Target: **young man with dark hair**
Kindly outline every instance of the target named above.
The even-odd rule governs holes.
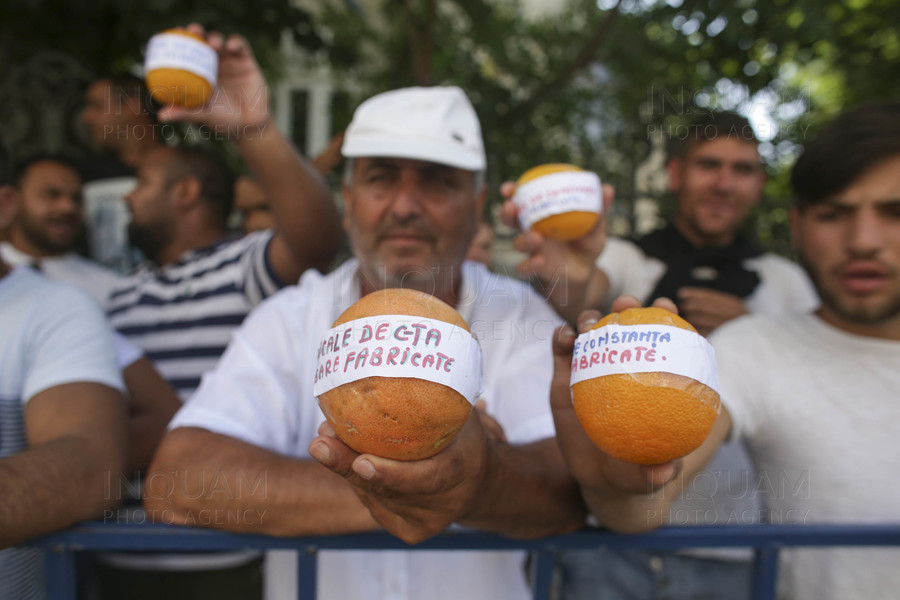
[[[230,339],[232,332],[256,304],[285,285],[295,282],[306,269],[327,269],[343,240],[339,214],[321,175],[300,155],[269,119],[267,85],[246,42],[236,37],[230,46],[219,47],[220,81],[208,105],[191,111],[175,106],[164,107],[158,115],[165,120],[190,120],[204,124],[216,131],[228,131],[239,153],[267,193],[277,227],[240,238],[229,237],[228,218],[233,204],[234,178],[226,163],[211,150],[182,146],[160,146],[148,150],[139,163],[137,186],[125,197],[131,217],[127,230],[132,241],[150,261],[112,293],[107,310],[113,326],[144,350],[184,400],[198,386],[201,376],[213,367]]]
[[[153,263],[165,267],[189,249],[207,247],[223,240],[227,234],[227,221],[233,202],[233,175],[224,160],[213,152],[200,147],[162,147],[150,153],[139,170],[138,186],[125,197],[132,217],[128,226],[129,241]],[[193,201],[187,206],[178,205],[173,194],[189,194]],[[179,230],[190,230],[182,234]]]
[[[161,146],[148,150],[138,165],[138,185],[125,197],[131,216],[128,234],[150,260],[111,293],[107,314],[115,328],[143,350],[184,401],[195,391],[205,373],[215,366],[236,329],[255,306],[281,288],[297,281],[306,270],[326,270],[343,242],[340,216],[322,176],[303,158],[269,119],[268,86],[246,40],[236,35],[226,40],[216,33],[208,39],[219,55],[218,84],[210,101],[198,110],[169,105],[158,113],[163,121],[192,121],[209,126],[211,131],[228,131],[237,150],[268,195],[277,227],[238,238],[230,238],[226,220],[233,201],[233,178],[224,162],[206,149]],[[103,598],[129,597],[152,584],[156,594],[170,598],[193,596],[195,588],[220,598],[253,598],[261,594],[259,552],[241,552],[215,556],[104,557],[107,563],[99,570],[98,583]],[[198,25],[189,28],[200,36],[206,34]],[[185,577],[191,580],[191,586],[181,585]]]
[[[812,310],[817,304],[815,292],[803,270],[792,261],[764,251],[741,231],[753,206],[759,202],[766,179],[755,133],[747,118],[731,112],[715,112],[698,116],[681,139],[674,140],[667,168],[670,190],[677,195],[677,211],[670,223],[636,240],[606,239],[604,219],[584,238],[568,243],[545,240],[532,231],[521,235],[514,243],[531,255],[520,268],[529,268],[548,281],[563,274],[564,285],[545,285],[558,312],[572,322],[585,307],[608,310],[613,299],[628,294],[647,304],[658,298],[673,299],[684,317],[705,336],[729,320],[748,313],[775,314]],[[612,574],[599,589],[609,594],[628,577],[629,599],[644,598],[637,590],[656,587],[675,597],[688,599],[705,593],[706,597],[736,598],[734,589],[721,581],[749,580],[751,553],[738,550],[705,550],[684,552],[604,552],[603,559],[571,553],[561,558],[561,568],[579,568],[582,560]],[[760,521],[760,500],[748,491],[755,477],[744,448],[737,442],[724,445],[705,471],[710,488],[685,495],[673,511],[673,524],[738,522],[749,525]],[[509,202],[503,209],[508,218],[512,208]],[[696,576],[686,577],[689,568]],[[676,570],[681,578],[670,576]]]
[[[184,400],[193,392],[205,372],[212,369],[230,339],[232,331],[255,305],[288,283],[296,281],[306,268],[325,269],[341,239],[336,212],[332,215],[314,207],[326,199],[307,200],[292,190],[272,205],[281,212],[278,227],[237,238],[229,237],[227,223],[233,200],[234,178],[224,161],[208,149],[181,147],[162,147],[147,154],[138,171],[138,185],[126,198],[131,215],[128,232],[131,243],[149,259],[149,263],[113,291],[107,304],[109,318],[118,331],[142,348]],[[310,213],[302,211],[303,202],[310,202]],[[316,209],[326,218],[316,222]],[[316,238],[309,235],[312,228],[319,228]]]
[[[797,202],[791,213],[792,236],[798,253],[821,298],[821,307],[813,313],[776,316],[752,315],[737,319],[716,330],[710,339],[716,350],[724,409],[702,448],[679,461],[650,467],[625,464],[601,453],[587,438],[574,417],[568,387],[573,334],[570,330],[556,347],[556,371],[552,400],[560,444],[592,513],[602,525],[621,531],[647,530],[664,524],[671,516],[672,504],[727,438],[744,438],[760,477],[771,522],[833,523],[898,522],[900,514],[896,500],[900,490],[891,474],[900,460],[900,405],[897,401],[900,357],[900,102],[858,107],[839,116],[806,145],[791,174]],[[892,597],[900,587],[899,550],[836,548],[784,552],[790,555],[786,594],[797,600]],[[604,571],[582,568],[569,571],[568,597],[579,598],[593,592]],[[584,313],[578,328],[582,332],[598,314]],[[619,299],[615,309],[634,303]]]
[[[696,119],[683,139],[675,141],[667,166],[670,190],[677,195],[677,209],[671,223],[636,240],[606,239],[604,219],[582,239],[566,244],[548,240],[531,231],[518,237],[515,246],[531,255],[520,267],[548,281],[560,275],[560,267],[565,267],[565,286],[556,286],[558,295],[549,297],[560,313],[572,323],[583,308],[608,308],[613,299],[625,293],[648,303],[659,296],[674,299],[684,317],[705,335],[728,320],[749,312],[770,314],[815,308],[817,301],[813,289],[802,270],[794,262],[764,251],[742,231],[751,208],[760,201],[766,176],[758,151],[758,141],[748,120],[732,112],[705,114]],[[507,201],[503,211],[508,222],[516,209]],[[503,191],[510,196],[514,188],[506,186]]]
[[[728,138],[749,143],[755,146],[760,143],[751,124],[747,118],[732,111],[711,111],[702,113],[693,119],[685,135],[680,139],[669,140],[672,144],[671,156],[686,157],[693,147],[712,140]],[[757,165],[747,165],[753,167]]]
[[[50,279],[71,283],[80,287],[102,304],[119,279],[115,273],[78,254],[75,249],[84,228],[82,213],[82,183],[76,164],[66,157],[51,155],[41,155],[27,158],[16,167],[13,180],[14,193],[17,204],[17,214],[9,230],[8,241],[0,242],[0,253],[7,262],[16,265],[26,264],[42,270]]]
[[[10,193],[16,209],[16,214],[9,229],[9,239],[0,243],[0,257],[11,266],[27,266],[37,270],[48,279],[73,285],[94,299],[102,308],[108,300],[110,292],[122,279],[115,273],[76,253],[74,247],[83,228],[81,182],[75,162],[62,155],[39,155],[24,159],[14,169]],[[127,389],[129,416],[129,470],[134,471],[146,467],[169,419],[179,407],[174,390],[163,380],[143,352],[118,334],[114,334],[118,360]]]

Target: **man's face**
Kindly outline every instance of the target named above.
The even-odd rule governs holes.
[[[378,289],[386,287],[411,287],[434,294],[440,277],[446,278],[461,265],[474,235],[484,196],[475,192],[473,174],[469,171],[423,161],[393,158],[364,158],[355,159],[352,187],[344,187],[346,205],[345,224],[355,254],[359,259],[363,285]]]
[[[14,237],[24,245],[29,253],[41,256],[56,255],[71,251],[83,227],[82,206],[82,184],[79,174],[67,165],[50,160],[42,160],[31,165],[25,174],[18,189],[19,208],[15,223]]]
[[[86,93],[85,104],[82,114],[82,119],[86,126],[95,145],[99,147],[115,149],[125,138],[136,133],[129,128],[136,115],[134,102],[121,95],[117,95],[110,81],[106,80],[99,80],[90,85]]]
[[[746,218],[751,207],[759,201],[766,179],[755,143],[728,137],[721,137],[694,145],[684,157],[673,159],[668,167],[671,188],[678,196],[678,213],[675,225],[696,246],[714,246],[730,244]]]
[[[825,320],[850,331],[868,335],[900,335],[900,156],[894,156],[877,164],[862,175],[845,190],[819,204],[792,213],[792,232],[795,245],[819,292],[823,305],[820,314]]]
[[[172,158],[172,150],[165,148],[160,148],[149,153],[141,163],[137,172],[137,185],[125,198],[132,216],[127,230],[132,244],[138,248],[150,259],[157,260],[160,251],[173,240],[175,232],[175,214],[171,207],[170,198],[171,183],[167,174],[167,164]]]

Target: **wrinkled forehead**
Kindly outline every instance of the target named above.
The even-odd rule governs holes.
[[[372,156],[354,158],[354,175],[361,175],[374,170],[385,170],[393,172],[399,172],[405,170],[411,170],[424,177],[453,175],[460,177],[470,177],[474,175],[471,171],[448,165],[429,161],[396,157],[389,157]]]

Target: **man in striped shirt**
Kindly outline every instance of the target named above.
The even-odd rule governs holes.
[[[218,84],[207,105],[197,110],[168,105],[159,112],[160,121],[191,121],[204,124],[208,133],[231,140],[267,195],[276,227],[239,238],[229,238],[227,222],[233,203],[234,180],[226,164],[212,152],[194,147],[161,147],[148,152],[138,167],[136,188],[125,197],[132,217],[128,230],[131,241],[148,259],[148,263],[111,292],[106,309],[113,326],[142,349],[185,402],[225,350],[233,332],[255,305],[285,285],[296,283],[306,269],[326,269],[342,244],[343,232],[339,214],[321,174],[300,155],[269,119],[267,85],[245,39],[235,35],[226,42],[216,33],[207,39],[219,54]],[[205,597],[251,599],[261,597],[258,552],[180,555],[104,555],[95,583],[100,598],[131,597],[138,592],[170,598],[196,597],[196,589],[203,589]],[[189,26],[190,31],[205,35],[199,26]]]
[[[267,194],[277,227],[238,239],[228,239],[227,221],[233,203],[233,179],[225,163],[208,151],[185,147],[162,147],[149,152],[138,168],[138,185],[126,198],[132,217],[128,234],[150,262],[113,291],[106,308],[114,327],[143,349],[184,401],[195,390],[203,373],[211,369],[227,345],[232,331],[256,304],[285,285],[294,283],[307,268],[327,268],[343,240],[340,218],[324,180],[269,120],[266,85],[247,43],[235,37],[235,42],[220,46],[220,77],[217,89],[207,108],[189,111],[172,105],[159,112],[162,120],[191,120],[204,122],[212,133],[229,136]]]

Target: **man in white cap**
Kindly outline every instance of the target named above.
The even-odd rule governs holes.
[[[235,490],[244,482],[265,481],[239,497],[170,488],[173,478],[157,478],[166,489],[156,489],[151,478],[145,503],[149,513],[166,522],[189,523],[200,513],[241,514],[237,522],[224,520],[218,528],[279,535],[322,535],[370,530],[381,526],[410,543],[420,542],[454,523],[523,538],[573,531],[585,523],[583,508],[560,457],[548,404],[551,332],[560,321],[549,306],[523,283],[489,273],[483,265],[463,261],[480,220],[486,194],[484,183],[485,155],[477,115],[462,90],[452,87],[399,89],[372,97],[357,109],[341,150],[347,161],[343,187],[346,203],[345,224],[355,256],[326,277],[310,270],[297,284],[261,304],[241,326],[219,364],[174,419],[150,472],[186,474],[186,482],[214,473]],[[455,307],[469,324],[483,354],[483,402],[503,431],[481,410],[475,410],[453,441],[433,458],[402,463],[351,451],[325,423],[313,392],[317,350],[325,332],[346,308],[368,293],[395,286],[425,291]],[[527,597],[521,552],[324,552],[319,556],[318,598],[498,599]]]

